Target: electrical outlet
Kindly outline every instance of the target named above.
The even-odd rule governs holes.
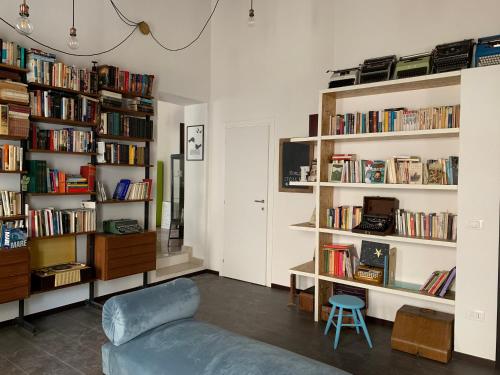
[[[481,322],[485,320],[485,315],[484,311],[478,310],[468,310],[466,314],[466,318],[469,320]]]
[[[481,230],[483,226],[483,220],[479,219],[472,219],[474,220],[470,220],[469,225],[470,228],[478,230]]]

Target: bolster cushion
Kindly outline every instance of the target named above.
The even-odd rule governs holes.
[[[117,346],[127,342],[143,333],[166,323],[193,317],[198,308],[200,299],[199,290],[192,280],[185,278],[181,278],[167,283],[117,296],[111,298],[104,304],[102,316],[102,324],[105,334],[112,343]]]

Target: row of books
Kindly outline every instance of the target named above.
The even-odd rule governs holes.
[[[33,238],[38,237],[53,236],[72,233],[92,232],[96,230],[96,215],[95,202],[85,201],[80,203],[82,208],[61,210],[50,208],[33,210],[27,209],[27,229],[29,237]]]
[[[27,236],[26,229],[17,227],[13,227],[5,225],[0,226],[0,249],[5,250],[23,247],[27,246]]]
[[[456,155],[440,159],[430,159],[425,162],[421,162],[419,157],[411,156],[397,156],[385,161],[383,160],[356,160],[355,154],[334,154],[331,158],[332,162],[328,166],[328,182],[353,183],[408,184],[453,185],[458,184],[458,167],[459,159]]]
[[[97,142],[97,150],[98,154],[97,161],[99,163],[125,164],[132,165],[145,165],[149,164],[149,157],[145,147],[134,145],[103,142]]]
[[[18,215],[22,215],[22,204],[21,193],[19,192],[3,190],[0,190],[0,217],[5,217]]]
[[[96,124],[99,113],[98,99],[93,98],[83,95],[72,95],[50,90],[46,91],[38,90],[30,91],[31,109],[31,114],[35,116],[41,116],[51,118],[56,118],[64,120],[69,120],[85,122],[92,124]]]
[[[351,252],[354,248],[354,246],[350,244],[328,244],[322,246],[323,252],[324,272],[332,276],[353,278],[357,261]]]
[[[434,295],[441,297],[444,297],[447,292],[451,287],[456,277],[456,267],[454,267],[449,271],[437,271],[433,272],[424,284],[420,287],[420,291],[425,292],[429,294]]]
[[[113,112],[101,114],[101,125],[99,130],[101,134],[121,136],[127,136],[148,139],[152,139],[153,133],[153,122],[144,118],[140,118],[132,117]]]
[[[154,100],[146,98],[139,97],[135,98],[126,98],[122,99],[122,106],[127,109],[135,111],[143,112],[153,114],[154,110],[153,105],[153,101]]]
[[[4,144],[0,146],[0,171],[23,171],[23,148],[15,145],[9,144]]]
[[[9,101],[24,104],[29,104],[29,100],[28,87],[26,84],[20,82],[16,82],[9,80],[0,80],[0,99],[5,101]]]
[[[29,181],[28,186],[28,192],[37,193],[83,193],[91,191],[87,178],[76,174],[68,174],[57,169],[51,169],[47,167],[47,162],[44,160],[28,160],[27,165]],[[87,166],[83,168],[88,168]]]
[[[397,209],[395,215],[395,227],[397,235],[412,237],[419,237],[439,239],[452,241],[456,241],[457,237],[457,215],[448,212],[436,213],[413,212],[402,209]]]
[[[360,224],[362,217],[362,206],[339,206],[339,207],[327,208],[326,226],[330,228],[346,230],[351,230],[359,224]]]
[[[61,62],[56,62],[56,58],[55,54],[49,53],[36,49],[31,49],[28,53],[27,62],[27,66],[30,71],[27,74],[27,81],[31,83],[37,83],[57,87],[65,88],[88,93],[97,93],[98,81],[97,72],[84,68],[79,68],[67,65]]]
[[[147,200],[151,199],[152,179],[145,179],[141,182],[133,182],[128,179],[121,179],[116,186],[112,198],[116,200]]]
[[[26,68],[27,54],[27,49],[15,43],[0,39],[1,63],[10,65],[15,66],[21,68]]]
[[[366,113],[349,113],[330,116],[328,134],[331,135],[338,135],[387,132],[408,131],[435,129],[458,128],[460,124],[460,105],[454,105],[452,106],[446,106],[425,108],[414,110],[409,110],[405,108],[396,108],[374,111],[370,111]]]
[[[99,85],[102,87],[106,87],[138,95],[139,96],[151,96],[153,87],[154,75],[142,74],[135,74],[128,71],[121,70],[117,67],[109,65],[98,66],[98,73]]]
[[[58,130],[52,129],[41,129],[40,127],[33,125],[31,131],[30,145],[31,149],[56,151],[77,152],[94,152],[94,137],[93,132],[76,130],[70,128]]]

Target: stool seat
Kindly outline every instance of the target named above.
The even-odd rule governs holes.
[[[364,301],[357,297],[349,295],[334,295],[329,298],[329,303],[338,307],[342,307],[343,308],[352,310],[353,309],[360,309],[364,307],[365,305]]]

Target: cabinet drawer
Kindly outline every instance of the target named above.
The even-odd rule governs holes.
[[[18,248],[20,249],[4,250],[0,250],[0,303],[4,303],[26,298],[29,296],[30,275],[30,263],[29,248]]]

